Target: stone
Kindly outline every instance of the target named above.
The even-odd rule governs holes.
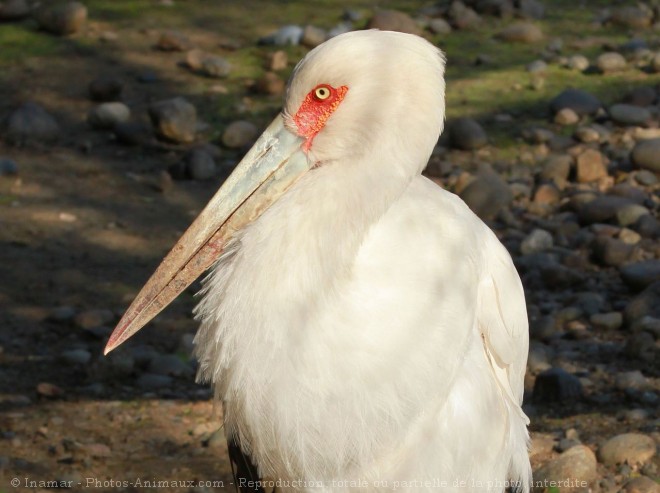
[[[583,72],[589,68],[590,64],[589,60],[585,56],[577,54],[579,55],[573,55],[568,58],[566,66],[571,69]]]
[[[643,215],[633,227],[635,231],[639,233],[642,237],[652,239],[656,239],[660,237],[660,222],[654,217],[650,215]]]
[[[259,40],[259,44],[282,46],[292,45],[293,46],[299,45],[303,35],[303,28],[296,25],[285,25],[275,32]]]
[[[14,161],[12,159],[6,158],[0,156],[0,177],[5,176],[12,176],[18,174],[18,164]]]
[[[615,378],[615,385],[617,389],[624,391],[629,389],[638,390],[643,390],[647,389],[649,385],[648,381],[640,371],[636,370],[637,371],[622,372],[617,374]]]
[[[570,108],[563,108],[555,114],[554,122],[560,125],[565,126],[574,125],[578,123],[580,118],[576,112]]]
[[[31,11],[30,5],[28,4],[27,0],[8,0],[0,4],[0,21],[9,21],[18,20],[28,16]]]
[[[470,118],[458,118],[449,125],[449,139],[452,147],[464,150],[475,150],[485,146],[488,142],[488,138],[485,131],[478,122]]]
[[[588,183],[599,180],[607,176],[607,167],[604,161],[603,155],[598,151],[594,149],[587,149],[576,158],[576,176],[578,183]]]
[[[641,331],[632,334],[628,337],[623,351],[625,355],[633,361],[652,362],[656,360],[660,355],[656,348],[654,335],[650,332],[645,331]],[[626,390],[629,388],[635,388],[638,390],[647,390],[648,386],[648,382],[640,371],[626,373],[638,373],[641,378],[637,377],[638,385],[635,387],[628,382],[624,382],[622,390]],[[617,383],[618,385],[618,376]]]
[[[151,128],[142,122],[130,121],[129,122],[119,123],[113,129],[117,141],[126,145],[142,145],[147,143],[152,137]]]
[[[537,25],[530,22],[517,22],[512,24],[497,34],[498,38],[506,42],[519,43],[535,43],[540,41],[544,38],[543,33]]]
[[[548,157],[544,163],[539,177],[543,180],[550,181],[557,185],[560,189],[564,188],[567,182],[573,160],[572,156],[568,155],[559,155],[555,154]]]
[[[637,223],[642,216],[651,214],[650,212],[646,207],[634,203],[626,204],[616,209],[616,216],[617,223],[621,226],[629,226]]]
[[[513,195],[507,183],[496,173],[487,167],[483,167],[475,179],[460,192],[459,197],[468,205],[473,212],[483,219],[489,219],[495,217],[500,210],[510,204],[513,199]]]
[[[627,244],[620,240],[608,237],[601,236],[596,238],[593,244],[593,252],[595,260],[604,266],[620,266],[630,259],[635,249],[635,246]]]
[[[648,122],[651,118],[651,114],[648,109],[633,105],[625,104],[615,104],[609,108],[610,117],[617,123],[624,125],[642,125]]]
[[[642,323],[645,317],[660,318],[660,282],[655,282],[646,288],[628,303],[624,311],[624,320],[629,328],[634,328]]]
[[[545,14],[545,8],[542,2],[535,0],[518,0],[518,12],[517,10],[518,15],[524,18],[537,19],[542,19]]]
[[[82,3],[76,2],[68,2],[66,3],[46,6],[38,10],[36,14],[36,19],[40,28],[52,34],[65,36],[73,34],[79,31],[87,20],[87,9]]]
[[[106,102],[117,101],[122,93],[123,85],[119,79],[111,76],[100,76],[91,81],[88,87],[90,97],[93,101]]]
[[[611,12],[610,20],[613,24],[627,28],[640,29],[649,27],[653,20],[653,12],[648,7],[644,8],[638,5],[636,6],[629,5],[616,8]]]
[[[239,149],[248,146],[254,142],[258,135],[258,129],[253,123],[242,120],[231,122],[224,131],[221,139],[222,143],[225,147]]]
[[[471,8],[465,5],[462,1],[455,0],[451,3],[448,14],[452,24],[456,29],[463,30],[472,30],[477,28],[481,25],[482,21],[481,17]]]
[[[660,281],[660,259],[649,259],[624,266],[619,270],[623,281],[632,289],[636,291],[641,291],[655,282]]]
[[[11,112],[4,123],[5,130],[4,136],[8,141],[16,144],[39,143],[51,143],[59,137],[60,133],[60,129],[58,124],[54,118],[41,106],[33,102],[26,102]]]
[[[584,91],[577,89],[565,89],[550,102],[550,107],[554,115],[555,114],[564,108],[569,108],[576,112],[579,116],[594,115],[602,106],[601,102],[594,96]]]
[[[185,376],[191,374],[192,370],[190,366],[179,358],[177,355],[171,354],[160,354],[152,358],[148,366],[148,372],[156,375],[179,376]]]
[[[451,25],[445,19],[439,18],[431,19],[428,26],[430,31],[435,34],[446,35],[451,33],[452,31]]]
[[[650,68],[652,72],[656,73],[660,72],[660,53],[656,53],[653,57],[650,64]]]
[[[635,173],[635,178],[636,182],[644,186],[652,186],[658,184],[660,180],[657,175],[647,170],[640,170]]]
[[[656,451],[656,446],[655,442],[651,437],[637,433],[626,433],[614,437],[608,440],[598,448],[598,457],[599,461],[608,466],[614,466],[618,464],[627,464],[632,466],[645,463],[655,455]]]
[[[644,140],[637,143],[633,149],[631,155],[631,160],[636,166],[656,173],[660,173],[660,138],[654,139]]]
[[[353,28],[352,24],[348,22],[340,22],[328,31],[327,35],[327,39],[330,39],[344,33],[351,32]]]
[[[544,73],[548,68],[548,66],[546,62],[542,60],[536,60],[526,65],[526,70],[530,73]]]
[[[412,34],[421,35],[421,30],[415,21],[407,14],[393,10],[381,10],[376,12],[367,24],[367,29],[377,29],[385,31],[395,31]]]
[[[561,193],[557,187],[553,184],[545,183],[547,184],[542,184],[537,187],[534,193],[533,199],[533,203],[545,206],[550,206],[559,204],[561,197]]]
[[[627,63],[624,57],[620,53],[614,52],[609,52],[601,54],[597,58],[595,64],[598,69],[603,73],[609,73],[621,71],[627,69]]]
[[[653,105],[656,102],[658,95],[656,91],[653,87],[645,86],[641,86],[643,87],[638,87],[630,91],[624,98],[624,102],[635,106],[646,107]]]
[[[91,354],[89,351],[82,349],[76,349],[63,352],[60,356],[61,361],[66,364],[73,365],[85,365],[89,363],[91,359]]]
[[[637,244],[641,241],[642,237],[636,232],[630,229],[626,228],[622,228],[618,234],[618,238],[625,243],[633,245]]]
[[[580,379],[560,368],[552,368],[538,375],[534,384],[533,397],[534,402],[539,403],[554,403],[559,404],[581,399],[583,393],[582,386]]]
[[[621,312],[611,312],[607,313],[598,313],[591,315],[590,319],[589,319],[592,326],[598,329],[610,331],[614,331],[619,329],[622,325],[623,321],[623,316]]]
[[[119,123],[127,122],[130,118],[131,113],[129,108],[124,103],[118,102],[107,102],[92,108],[88,114],[87,121],[93,128],[100,129],[112,129]]]
[[[191,48],[191,44],[188,38],[184,34],[174,31],[168,31],[161,34],[159,39],[156,44],[156,48],[162,51],[173,52],[180,52],[188,50]]]
[[[597,130],[590,126],[580,126],[575,130],[574,137],[581,142],[586,143],[592,143],[599,142],[601,138],[600,134]]]
[[[303,34],[301,40],[301,44],[309,48],[313,48],[319,45],[324,42],[327,38],[327,33],[322,29],[318,27],[310,25],[306,25],[303,31]]]
[[[184,98],[178,97],[172,99],[161,101],[154,103],[149,106],[149,114],[154,128],[157,134],[160,138],[178,143],[189,143],[194,141],[197,125],[197,115],[196,108]]]
[[[593,452],[585,445],[578,444],[571,447],[556,458],[549,461],[534,471],[533,475],[534,481],[543,484],[546,482],[568,482],[577,486],[571,487],[562,486],[561,491],[585,491],[588,489],[580,487],[583,482],[589,485],[593,484],[598,478],[597,467],[597,461]],[[543,491],[543,487],[536,489],[533,491]]]
[[[278,50],[269,54],[267,58],[266,68],[270,71],[280,71],[286,69],[288,65],[288,56],[286,52],[282,50]]]
[[[115,320],[115,315],[111,310],[103,309],[95,309],[93,310],[86,310],[79,313],[74,317],[74,323],[77,327],[85,330],[101,326],[111,325]]]
[[[223,57],[211,54],[198,49],[194,49],[187,52],[185,62],[186,66],[196,73],[212,78],[223,78],[228,76],[231,71],[231,64]]]
[[[616,214],[619,209],[632,203],[632,200],[623,197],[611,196],[607,195],[598,197],[593,200],[577,205],[578,218],[582,224],[603,223],[615,218]]]
[[[259,93],[271,95],[280,95],[284,93],[285,88],[286,84],[284,80],[277,75],[276,73],[272,72],[266,72],[263,76],[258,79],[255,85],[255,88]]]
[[[144,390],[156,390],[162,388],[171,387],[173,382],[172,378],[166,375],[161,375],[146,373],[139,376],[136,383],[138,387]]]
[[[645,476],[640,476],[630,480],[624,485],[622,489],[623,493],[660,493],[660,485],[655,481]]]
[[[523,255],[541,252],[549,249],[553,247],[553,236],[547,231],[536,227],[530,234],[525,237],[521,243],[520,250]]]
[[[207,180],[214,177],[218,171],[214,157],[205,149],[201,147],[190,150],[184,157],[182,161],[171,167],[168,170],[172,178],[179,180],[189,179],[198,180]]]

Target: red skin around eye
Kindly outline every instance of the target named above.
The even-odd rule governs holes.
[[[298,130],[298,135],[307,138],[302,147],[306,153],[311,148],[313,139],[323,128],[327,120],[337,108],[345,96],[348,90],[348,86],[342,86],[335,88],[326,84],[321,84],[308,93],[293,118]],[[323,100],[319,99],[315,94],[316,90],[320,87],[326,87],[330,92],[330,96]]]

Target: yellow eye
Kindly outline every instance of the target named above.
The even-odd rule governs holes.
[[[314,90],[314,94],[317,100],[325,100],[330,97],[331,93],[330,89],[326,86],[319,86]]]

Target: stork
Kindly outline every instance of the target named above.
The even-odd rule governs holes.
[[[213,264],[195,313],[202,324],[195,339],[200,381],[210,382],[223,405],[227,437],[255,464],[263,483],[277,486],[278,491],[388,491],[503,491],[511,485],[527,492],[530,484],[527,419],[521,408],[528,346],[528,326],[523,288],[511,258],[492,231],[458,198],[421,175],[445,123],[444,55],[420,36],[373,30],[341,34],[314,49],[297,65],[288,86],[285,106],[156,270],[123,317],[107,343],[106,354],[128,339]]]

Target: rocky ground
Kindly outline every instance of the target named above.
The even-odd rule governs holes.
[[[278,7],[251,1],[228,1],[217,7],[195,0],[54,2],[0,1],[0,433],[0,492],[15,490],[46,490],[51,480],[76,489],[91,487],[101,491],[147,491],[160,489],[146,481],[196,481],[167,487],[167,491],[219,491],[230,486],[231,476],[217,409],[213,410],[209,389],[194,384],[195,362],[189,357],[196,324],[191,317],[195,284],[133,341],[105,358],[100,352],[114,324],[151,271],[279,108],[286,79],[298,59],[329,36],[366,26],[421,34],[448,52],[448,123],[425,174],[460,196],[494,229],[513,256],[526,288],[531,338],[525,401],[532,437],[531,455],[537,481],[570,480],[571,484],[538,483],[538,491],[659,492],[660,394],[660,195],[660,4],[636,2],[503,0],[380,3],[381,11],[367,2],[290,2]]]

